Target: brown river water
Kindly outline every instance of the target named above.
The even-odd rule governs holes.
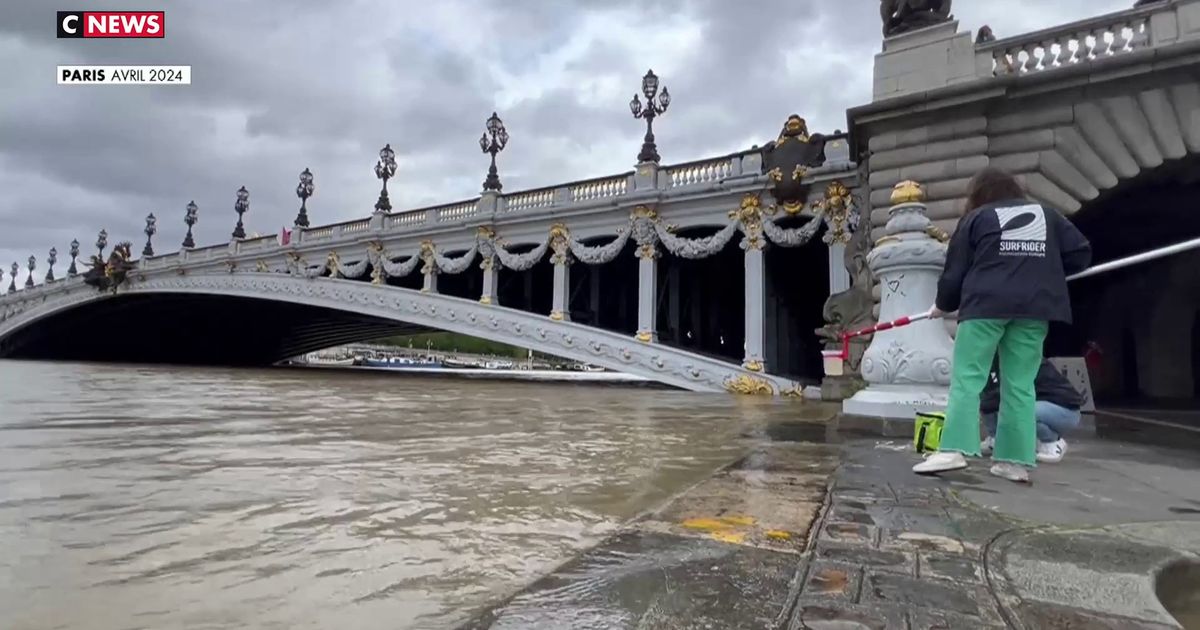
[[[252,628],[446,628],[548,571],[636,515],[654,507],[741,455],[769,423],[795,413],[790,403],[653,389],[435,379],[366,371],[317,369],[234,370],[0,361],[0,627],[10,630],[67,628],[77,630]]]

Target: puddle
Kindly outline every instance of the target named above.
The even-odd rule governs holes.
[[[1160,573],[1156,581],[1156,595],[1167,610],[1185,630],[1200,630],[1200,563],[1187,561],[1182,561],[1169,566]]]
[[[778,422],[767,425],[764,431],[764,436],[772,441],[777,442],[828,443],[837,441],[834,425],[826,423],[804,422]]]

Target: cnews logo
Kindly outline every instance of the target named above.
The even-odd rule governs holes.
[[[109,11],[57,11],[57,38],[163,38],[165,27],[165,12]]]

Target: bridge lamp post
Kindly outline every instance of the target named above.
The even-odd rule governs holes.
[[[235,203],[235,211],[238,216],[238,220],[231,237],[237,239],[244,239],[246,236],[243,223],[243,215],[249,210],[249,204],[248,200],[249,194],[243,185],[237,192],[237,199]]]
[[[639,163],[657,163],[661,160],[656,147],[652,126],[654,118],[665,113],[670,103],[670,95],[665,85],[659,94],[659,78],[650,70],[642,79],[642,92],[647,101],[644,108],[637,93],[629,103],[633,117],[645,119],[647,128],[642,147],[638,157]]]
[[[387,189],[387,183],[390,178],[394,177],[397,167],[395,160],[395,153],[390,147],[390,142],[379,152],[379,159],[375,165],[374,170],[376,177],[382,181],[382,187],[380,195],[375,206],[375,213],[389,213],[392,209]]]
[[[498,175],[496,164],[496,155],[506,147],[509,136],[502,121],[494,111],[490,118],[485,122],[486,132],[480,137],[480,146],[483,152],[491,155],[491,163],[482,188],[486,191],[501,191],[502,187]]]
[[[8,289],[8,293],[15,293],[17,290],[16,282],[18,271],[19,273],[19,266],[17,262],[13,262],[10,269],[11,275],[11,281],[10,285]]]
[[[48,270],[44,281],[48,283],[55,280],[53,268],[57,261],[57,250],[53,246],[49,251],[47,260],[48,264]]]
[[[198,206],[192,201],[186,206],[185,213],[185,217],[184,221],[187,226],[187,231],[182,244],[183,248],[194,248],[195,245],[193,237],[192,229],[198,220]]]
[[[103,252],[107,245],[107,237],[108,235],[106,229],[101,229],[98,235],[96,245],[99,251],[99,255],[102,260],[103,257]]]
[[[146,244],[142,252],[143,256],[148,257],[154,255],[151,239],[156,232],[156,218],[152,212],[146,218],[146,227],[144,228],[144,232],[147,236]]]
[[[71,263],[68,270],[68,275],[73,276],[77,275],[76,260],[79,254],[79,247],[80,245],[77,239],[73,239],[71,243],[69,252],[71,257]]]
[[[36,266],[36,257],[31,254],[27,260],[28,269],[29,273],[25,285],[26,288],[32,288],[34,285],[33,276],[33,272]]]
[[[302,200],[302,204],[294,224],[297,227],[307,228],[311,225],[307,214],[306,203],[307,199],[312,196],[315,190],[312,173],[307,167],[299,176],[299,183],[296,189],[297,196]]]

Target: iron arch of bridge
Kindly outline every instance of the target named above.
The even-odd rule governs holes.
[[[800,395],[799,383],[780,377],[756,372],[735,364],[655,343],[649,343],[620,334],[492,304],[416,290],[326,277],[307,278],[303,276],[264,272],[185,274],[132,279],[115,294],[99,292],[75,279],[21,301],[11,301],[0,315],[0,345],[15,333],[35,326],[52,316],[96,302],[130,296],[206,295],[276,301],[346,312],[354,315],[474,336],[600,366],[691,391],[786,395]]]

